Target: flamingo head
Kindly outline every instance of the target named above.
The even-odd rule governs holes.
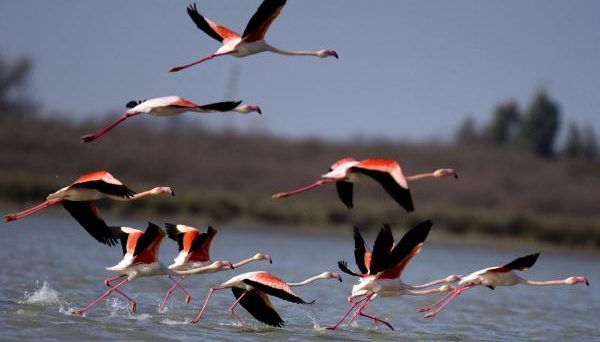
[[[586,285],[587,286],[589,286],[589,282],[587,278],[582,276],[572,276],[574,277],[570,277],[565,280],[565,283],[569,285],[574,285],[578,283],[582,283]]]
[[[340,274],[339,274],[335,272],[331,272],[327,271],[318,276],[323,279],[336,279],[340,282],[342,282],[342,278],[341,278]]]
[[[173,196],[175,196],[175,194],[171,187],[156,187],[151,190],[152,194],[157,195],[164,193],[170,194]]]
[[[234,111],[244,114],[250,113],[253,112],[257,112],[258,114],[262,114],[262,112],[261,108],[257,105],[240,105],[235,108]]]
[[[433,174],[435,178],[438,178],[448,176],[455,177],[453,178],[458,179],[458,175],[455,169],[449,168],[443,168],[441,169],[435,170]]]
[[[272,257],[271,259],[270,255],[261,253],[257,253],[252,257],[253,259],[258,261],[261,260],[268,260],[272,265]]]
[[[316,52],[317,56],[318,57],[320,58],[335,57],[336,59],[340,58],[335,50],[320,50]]]

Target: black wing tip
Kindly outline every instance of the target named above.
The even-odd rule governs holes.
[[[212,226],[209,225],[207,229],[207,233],[211,234],[215,234],[219,231],[217,229]]]
[[[178,240],[178,236],[180,233],[175,224],[169,223],[165,223],[165,227],[167,234],[167,236],[171,239],[176,241]]]

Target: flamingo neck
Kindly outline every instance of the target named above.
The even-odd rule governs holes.
[[[460,280],[460,276],[456,275],[452,275],[445,278],[440,279],[429,282],[424,284],[410,286],[414,289],[420,289],[425,288],[436,285],[446,283],[454,283],[459,280]]]
[[[319,57],[318,53],[315,51],[292,51],[280,49],[267,44],[266,46],[266,50],[277,54],[292,56],[310,56]]]
[[[218,271],[225,270],[229,269],[230,268],[225,268],[221,265],[220,265],[215,262],[215,263],[212,264],[207,266],[200,267],[188,270],[184,270],[180,271],[176,270],[170,270],[176,275],[182,276],[185,275],[190,275],[204,273],[213,273]]]
[[[430,172],[432,173],[426,173],[418,174],[410,176],[404,177],[407,179],[405,180],[411,181],[424,179],[431,178],[436,178],[434,172]]]
[[[569,278],[558,280],[539,281],[535,281],[524,279],[522,279],[519,281],[521,284],[533,286],[544,286],[567,285],[573,285],[579,283],[584,283],[589,286],[586,277],[569,277]]]
[[[234,268],[236,268],[244,266],[255,261],[258,261],[258,259],[253,258],[255,257],[252,257],[245,259],[237,263],[233,264]]]
[[[288,283],[288,286],[293,287],[297,287],[309,284],[315,281],[322,279],[329,279],[322,274],[319,274],[319,275],[309,278],[301,282],[297,283]]]

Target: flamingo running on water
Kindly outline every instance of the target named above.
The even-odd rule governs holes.
[[[459,287],[455,288],[448,294],[436,302],[419,310],[421,312],[426,312],[436,308],[435,310],[425,315],[424,318],[430,318],[435,316],[446,307],[458,296],[463,292],[479,285],[485,286],[493,290],[498,286],[510,286],[520,284],[534,286],[573,285],[579,283],[583,283],[589,287],[589,282],[587,278],[582,276],[572,276],[565,279],[544,281],[533,281],[525,279],[517,275],[515,271],[525,271],[534,265],[540,253],[535,253],[515,259],[509,263],[502,266],[497,266],[484,269],[474,272],[462,278],[459,283]]]
[[[116,227],[111,231],[116,237],[120,239],[124,254],[124,258],[116,265],[106,269],[118,273],[118,275],[105,280],[104,283],[109,289],[99,297],[87,306],[79,310],[75,310],[70,313],[80,315],[94,307],[105,298],[114,292],[120,295],[128,301],[131,307],[132,312],[136,312],[137,305],[135,301],[120,290],[121,286],[137,278],[164,275],[178,275],[180,274],[167,268],[158,259],[159,249],[161,242],[166,234],[161,228],[149,222],[146,232],[140,230],[126,227]],[[230,269],[234,267],[229,261],[217,261],[204,268],[219,269]],[[114,286],[110,283],[123,279]]]
[[[172,116],[187,112],[211,113],[233,111],[244,114],[254,112],[263,113],[258,105],[241,105],[242,101],[229,101],[200,105],[177,96],[167,96],[139,101],[130,101],[125,105],[129,109],[113,123],[93,134],[84,135],[80,139],[82,143],[91,142],[105,134],[123,121],[131,117],[142,114],[147,114],[160,117],[165,116]]]
[[[175,271],[185,271],[195,269],[202,269],[212,263],[210,259],[210,248],[212,240],[217,233],[215,228],[209,226],[206,233],[199,233],[198,229],[196,228],[180,224],[174,225],[167,222],[166,229],[168,237],[178,242],[179,250],[179,254],[168,268]],[[232,265],[236,269],[252,262],[262,260],[267,260],[272,263],[271,256],[264,254],[258,253],[251,257]],[[160,306],[159,311],[162,312],[168,299],[176,288],[180,285],[184,278],[182,275],[177,281],[169,274],[169,278],[175,283],[167,292]],[[206,273],[225,270],[226,269],[209,269],[204,272],[197,273]],[[190,296],[186,292],[186,305],[191,300]]]
[[[360,161],[353,158],[343,158],[334,163],[330,168],[330,172],[322,175],[320,180],[299,189],[286,192],[282,192],[272,195],[272,199],[279,199],[291,196],[317,187],[325,184],[336,183],[337,192],[340,199],[349,209],[353,207],[353,183],[356,183],[366,176],[376,180],[396,202],[409,212],[414,211],[411,195],[408,186],[408,181],[412,181],[429,178],[438,178],[446,176],[451,176],[458,179],[457,173],[454,169],[448,168],[437,169],[433,172],[414,175],[405,177],[397,161],[386,159],[367,159]]]
[[[199,313],[192,323],[197,323],[203,314],[210,299],[214,291],[231,288],[236,300],[229,309],[230,314],[244,327],[243,322],[235,312],[236,305],[240,304],[256,319],[261,322],[276,327],[282,327],[285,323],[273,307],[267,295],[271,295],[290,302],[300,304],[311,304],[315,301],[309,302],[305,301],[294,293],[291,288],[306,285],[320,279],[337,279],[341,282],[342,280],[339,274],[332,272],[325,272],[298,283],[288,283],[273,275],[264,271],[258,271],[241,274],[230,279],[222,284],[221,286],[209,288],[208,295]]]
[[[456,275],[449,276],[445,278],[420,285],[408,285],[401,280],[402,273],[414,256],[420,251],[432,225],[432,221],[424,221],[409,230],[397,244],[393,245],[394,240],[389,226],[384,224],[375,241],[372,252],[368,250],[358,228],[354,230],[355,251],[354,251],[356,263],[361,273],[355,273],[348,268],[346,261],[339,261],[338,265],[342,271],[354,276],[360,277],[360,283],[352,287],[352,294],[348,299],[350,307],[336,324],[326,328],[334,331],[344,321],[351,311],[358,307],[348,324],[349,326],[359,315],[370,318],[374,322],[380,322],[394,330],[391,324],[364,311],[367,306],[379,296],[385,297],[407,295],[428,295],[452,290],[448,285],[430,289],[425,289],[438,284],[456,282],[460,276]]]
[[[70,185],[59,190],[49,195],[46,201],[38,205],[20,212],[8,214],[4,217],[6,222],[17,220],[35,213],[50,206],[58,203],[62,203],[64,207],[95,239],[104,244],[113,245],[116,243],[116,239],[101,219],[98,221],[97,209],[93,201],[105,198],[117,200],[135,200],[150,195],[156,195],[164,193],[168,193],[174,196],[173,190],[169,187],[156,187],[147,191],[136,193],[106,171],[97,171],[83,175]]]
[[[277,17],[285,4],[287,0],[264,0],[250,20],[241,36],[237,33],[206,18],[198,12],[195,4],[188,6],[187,12],[197,27],[211,37],[224,44],[214,53],[206,56],[194,62],[184,65],[171,68],[169,72],[176,72],[189,67],[219,56],[230,55],[236,57],[244,57],[255,54],[268,51],[279,54],[293,56],[312,56],[322,58],[333,56],[337,59],[338,55],[336,51],[332,50],[306,51],[289,51],[276,48],[266,43],[264,39],[266,33],[272,23]]]

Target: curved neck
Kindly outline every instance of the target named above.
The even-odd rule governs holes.
[[[249,257],[251,258],[248,258],[238,262],[238,263],[233,264],[234,268],[236,268],[241,267],[253,262],[258,261],[258,260],[253,257]]]
[[[177,275],[190,275],[202,273],[211,273],[223,270],[230,269],[228,268],[224,269],[222,266],[216,265],[214,262],[213,264],[189,270],[172,270],[173,273]]]
[[[448,292],[450,288],[446,285],[441,287],[430,289],[425,290],[407,289],[403,290],[406,294],[411,295],[428,295],[440,292]]]
[[[407,179],[405,180],[411,181],[424,179],[431,178],[435,178],[434,172],[430,172],[432,173],[425,173],[413,175],[405,177]]]
[[[328,279],[330,278],[326,278],[323,274],[319,274],[319,275],[309,278],[301,282],[297,283],[289,283],[287,284],[291,287],[296,287],[306,285],[320,279]]]
[[[440,284],[449,282],[448,281],[447,278],[443,278],[443,279],[436,280],[423,284],[419,285],[415,285],[411,286],[411,288],[418,289],[426,288],[431,286]]]
[[[277,54],[293,56],[313,56],[318,57],[318,56],[317,52],[313,51],[290,51],[277,48],[267,44],[266,46],[266,50]]]

